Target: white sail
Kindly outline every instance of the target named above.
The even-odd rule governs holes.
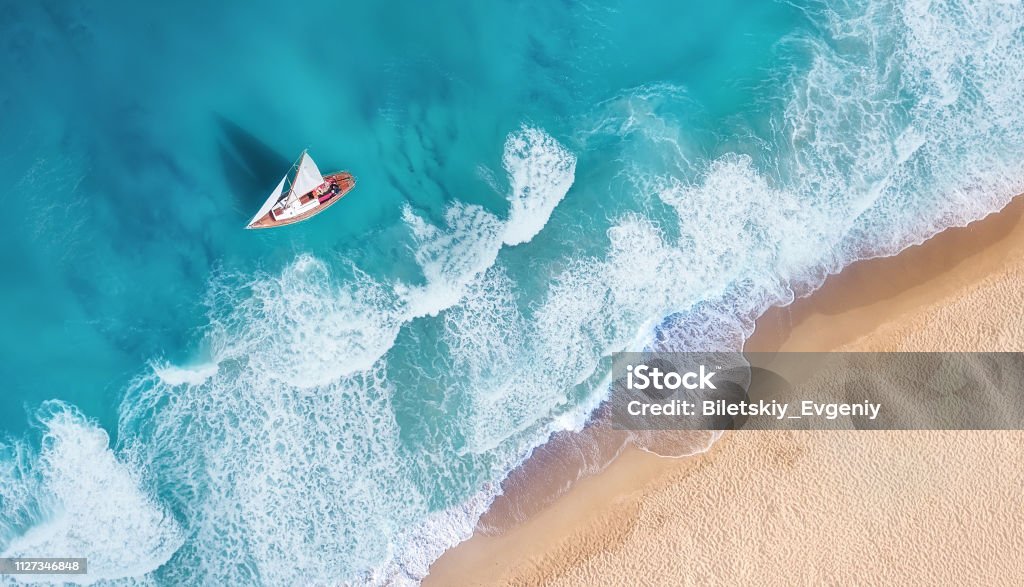
[[[287,174],[279,183],[275,189],[264,203],[256,214],[251,220],[247,227],[250,227],[266,214],[280,199],[282,194],[287,177]]]
[[[303,152],[291,188],[289,196],[289,200],[302,196],[323,184],[324,180],[316,164],[306,152]]]

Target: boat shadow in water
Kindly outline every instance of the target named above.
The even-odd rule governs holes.
[[[220,130],[219,145],[220,156],[226,182],[230,186],[235,202],[235,207],[241,212],[257,209],[280,179],[282,173],[291,167],[293,161],[279,153],[245,129],[232,121],[220,115],[215,115],[216,121]]]

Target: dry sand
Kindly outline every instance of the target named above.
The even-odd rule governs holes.
[[[744,581],[773,584],[842,583],[1024,583],[1024,498],[1024,432],[760,432],[742,431],[730,434],[701,457],[673,460],[629,450],[601,473],[579,482],[552,504],[496,537],[478,533],[437,560],[425,582],[429,585],[723,584]],[[966,228],[950,230],[895,257],[859,262],[831,279],[813,296],[765,314],[747,348],[754,350],[1024,350],[1024,198],[1017,198],[1008,208]]]

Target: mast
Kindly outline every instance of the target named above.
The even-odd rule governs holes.
[[[325,180],[313,159],[308,155],[308,151],[304,150],[300,156],[296,166],[296,171],[289,190],[288,195],[285,199],[284,205],[287,206],[296,199],[308,193],[323,184]]]

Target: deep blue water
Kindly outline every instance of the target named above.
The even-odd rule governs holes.
[[[0,2],[0,169],[6,179],[6,220],[0,238],[4,267],[0,426],[0,555],[67,553],[90,557],[90,579],[123,578],[178,582],[283,584],[316,581],[416,581],[440,552],[467,534],[503,476],[554,430],[578,427],[602,395],[609,353],[657,343],[672,348],[740,348],[759,312],[815,288],[824,276],[863,256],[891,254],[940,230],[996,211],[1023,188],[1024,12],[1018,3],[731,2],[691,3],[261,3]],[[304,147],[324,170],[349,169],[359,182],[347,199],[307,223],[271,232],[240,229]]]

